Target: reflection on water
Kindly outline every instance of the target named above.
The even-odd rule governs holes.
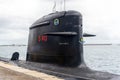
[[[119,59],[120,55],[120,46],[116,45],[87,45],[89,46],[84,46],[84,55],[85,61],[87,65],[88,66],[93,69],[96,70],[114,73],[115,74],[120,74],[120,57]],[[11,57],[13,52],[17,52],[16,51],[20,53],[20,58],[21,60],[25,60],[26,58],[26,56],[27,46],[0,46],[0,57],[12,58]]]

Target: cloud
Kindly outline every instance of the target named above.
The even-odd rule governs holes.
[[[6,26],[8,22],[9,24],[10,22],[4,18],[0,17],[0,27]]]
[[[43,16],[48,14],[52,12],[53,2],[54,0],[49,1],[47,0],[0,0],[0,42],[1,42],[0,44],[9,43],[25,43],[27,44],[28,35],[29,31],[29,28],[31,25],[33,23],[38,19]],[[119,6],[120,8],[119,1],[120,0],[67,0],[66,5],[66,10],[75,10],[81,12],[83,16],[83,28],[84,32],[95,34],[97,35],[96,37],[92,38],[86,38],[85,40],[89,42],[112,42],[112,43],[116,41],[119,42],[120,40],[119,32],[120,28],[120,13]]]
[[[4,3],[0,3],[0,15],[15,16],[19,16],[23,17],[23,16],[27,18],[37,18],[38,16],[41,17],[43,15],[49,11],[50,13],[50,9],[49,8],[53,9],[51,7],[54,5],[50,3],[53,3],[51,2],[46,2],[43,0],[33,0],[35,1],[31,0],[9,0],[11,1],[7,0],[2,0],[3,2]]]
[[[19,44],[26,44],[28,39],[28,31],[21,30],[17,30],[7,29],[2,31],[4,31],[4,33],[0,34],[0,40],[1,42],[0,43],[3,44],[16,44],[14,43]],[[1,30],[0,29],[0,31],[1,31]],[[9,43],[10,42],[12,43]]]
[[[29,28],[32,23],[32,20],[30,20],[25,18],[15,17],[4,18],[6,17],[2,18],[0,18],[0,24],[1,22],[0,27],[0,38],[1,44],[14,44],[12,43],[21,44],[27,44],[28,38],[28,34]]]
[[[89,42],[94,40],[94,43],[98,41],[101,42],[110,42],[114,43],[115,41],[120,42],[120,34],[119,36],[120,25],[119,20],[120,22],[120,17],[119,13],[120,15],[119,5],[120,7],[119,3],[120,1],[118,0],[96,0],[98,1],[94,0],[84,0],[78,1],[79,0],[75,1],[71,7],[72,2],[71,4],[71,2],[66,5],[68,5],[68,9],[71,9],[76,10],[82,13],[83,17],[83,26],[84,32],[92,33],[98,35],[94,38],[88,38],[85,40]]]

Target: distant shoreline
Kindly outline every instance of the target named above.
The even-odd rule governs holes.
[[[109,45],[115,45],[113,44],[84,44],[84,46],[96,46],[99,45],[97,46]],[[0,45],[1,46],[28,46],[24,44],[20,45],[22,44],[17,45],[13,44],[11,45]],[[114,44],[116,45],[120,45],[120,44]]]
[[[103,46],[104,45],[114,45],[112,44],[84,44],[84,46],[91,45],[99,45]],[[119,44],[118,43],[118,45],[119,45]]]
[[[28,46],[26,45],[0,45],[1,46]]]

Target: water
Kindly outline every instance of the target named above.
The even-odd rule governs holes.
[[[20,60],[26,60],[26,56],[27,46],[0,46],[0,57],[11,58],[13,53],[15,52],[19,52],[20,54]]]
[[[84,46],[84,55],[85,61],[87,65],[88,66],[92,69],[101,71],[108,72],[116,74],[119,74],[120,76],[120,46],[116,45],[98,45],[94,46],[96,45],[92,46],[91,45],[87,46]],[[27,46],[0,46],[0,57],[12,58],[11,57],[13,52],[17,52],[16,51],[20,53],[20,58],[21,60],[25,60],[26,58],[26,56]]]
[[[84,53],[85,61],[89,67],[95,70],[104,71],[104,72],[108,72],[116,74],[120,74],[120,46],[116,45],[111,45],[107,46],[109,45],[104,46],[100,46],[96,45],[98,46],[84,46]]]

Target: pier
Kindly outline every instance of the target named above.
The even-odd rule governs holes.
[[[54,76],[46,74],[41,72],[36,72],[38,71],[31,70],[16,66],[6,62],[0,61],[0,80],[64,80],[59,78],[58,78]]]

